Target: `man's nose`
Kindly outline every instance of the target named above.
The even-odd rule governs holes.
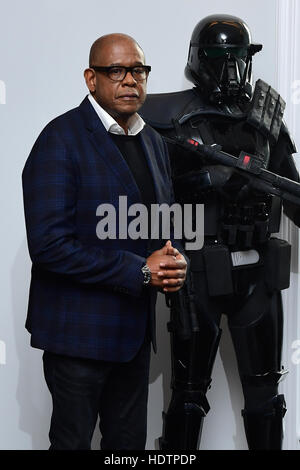
[[[131,86],[136,84],[137,82],[134,78],[132,74],[132,71],[127,70],[126,73],[126,74],[122,82],[122,83],[127,85],[131,85]]]

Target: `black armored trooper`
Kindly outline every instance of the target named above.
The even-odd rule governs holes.
[[[249,28],[241,19],[226,15],[214,15],[205,18],[196,25],[192,35],[185,75],[196,87],[181,92],[149,95],[142,109],[142,117],[163,135],[168,142],[176,202],[182,203],[204,204],[204,247],[197,251],[187,251],[190,261],[190,276],[184,290],[170,296],[171,320],[168,326],[171,334],[172,366],[172,398],[167,412],[163,413],[164,427],[160,442],[161,450],[193,450],[199,447],[203,420],[210,408],[206,397],[221,333],[219,326],[221,315],[226,314],[236,354],[245,402],[242,413],[249,449],[282,449],[282,421],[286,411],[284,396],[278,393],[278,384],[285,374],[281,361],[283,318],[281,291],[289,286],[291,245],[273,235],[279,232],[282,205],[286,215],[299,227],[300,211],[297,204],[252,187],[248,180],[233,169],[209,160],[176,144],[187,140],[208,145],[219,144],[223,151],[238,158],[242,150],[256,157],[260,167],[298,182],[299,178],[292,155],[296,150],[283,119],[285,103],[275,90],[260,79],[253,88],[252,79],[252,57],[262,49],[262,45],[252,44]]]

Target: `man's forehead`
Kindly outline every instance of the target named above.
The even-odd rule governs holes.
[[[112,61],[117,63],[118,61],[123,60],[129,59],[134,56],[142,61],[144,60],[144,56],[143,52],[139,46],[133,40],[123,39],[111,39],[105,40],[101,43],[97,49],[96,54],[97,58],[101,60]]]

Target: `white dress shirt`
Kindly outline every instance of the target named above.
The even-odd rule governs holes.
[[[114,134],[125,135],[124,129],[116,122],[114,118],[103,109],[91,94],[89,94],[88,97],[92,105],[99,117],[102,123],[107,131]],[[129,119],[128,131],[128,135],[136,135],[142,130],[145,125],[144,120],[136,113]]]

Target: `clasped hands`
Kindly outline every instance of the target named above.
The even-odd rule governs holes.
[[[173,247],[171,242],[169,239],[162,249],[154,251],[147,259],[147,265],[149,266],[151,273],[151,278],[150,285],[156,287],[165,293],[178,292],[184,283],[186,275],[187,264],[185,259],[181,253],[177,249]]]

